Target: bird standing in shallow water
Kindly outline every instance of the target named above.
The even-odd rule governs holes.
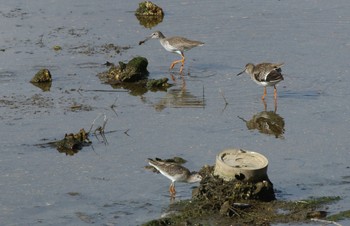
[[[284,80],[283,76],[281,73],[281,67],[282,67],[284,63],[262,63],[255,65],[251,63],[247,63],[245,67],[245,70],[237,74],[237,76],[245,72],[250,75],[251,79],[257,83],[258,84],[264,86],[264,93],[261,98],[263,101],[266,95],[266,86],[274,86],[274,95],[275,101],[277,98],[277,93],[276,84],[283,80]]]
[[[139,42],[139,45],[143,44],[143,43],[152,38],[155,39],[159,39],[161,45],[169,52],[176,53],[180,55],[181,55],[182,59],[173,61],[170,67],[171,70],[176,64],[181,62],[180,74],[182,71],[184,66],[185,60],[184,51],[190,50],[191,49],[195,47],[204,45],[204,43],[199,41],[190,40],[183,37],[176,36],[167,38],[159,31],[155,31],[149,37],[144,40]]]
[[[150,159],[148,159],[148,164],[156,168],[159,172],[168,178],[172,181],[170,185],[169,190],[170,193],[172,198],[174,198],[176,193],[175,186],[175,181],[182,182],[192,183],[201,181],[202,178],[198,173],[194,172],[191,173],[188,169],[176,163],[167,162]]]

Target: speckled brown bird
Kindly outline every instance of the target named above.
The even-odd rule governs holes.
[[[267,93],[266,90],[266,86],[274,86],[274,95],[275,101],[277,98],[277,91],[276,84],[283,80],[284,80],[283,76],[281,73],[281,67],[282,67],[284,63],[262,63],[255,65],[251,63],[247,63],[243,71],[237,74],[237,76],[245,72],[249,75],[250,75],[251,79],[257,83],[258,84],[264,86],[264,91],[263,95],[261,98],[263,101]]]
[[[151,159],[149,157],[148,161],[149,165],[153,166],[154,167],[163,175],[171,180],[171,184],[170,185],[169,190],[171,197],[175,197],[176,192],[175,187],[175,182],[182,182],[193,183],[201,181],[202,177],[196,172],[191,172],[186,168],[176,163],[160,161]]]

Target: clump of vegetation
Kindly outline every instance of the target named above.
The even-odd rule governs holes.
[[[52,83],[52,78],[51,74],[49,70],[45,68],[43,68],[38,71],[30,81],[34,86],[38,87],[44,91],[50,91],[50,90]]]
[[[139,2],[139,7],[136,11],[135,13],[136,15],[147,16],[164,16],[164,13],[161,7],[158,6],[150,1]]]
[[[122,62],[120,62],[117,66],[112,63],[107,63],[110,67],[108,71],[103,73],[98,74],[99,78],[104,81],[108,83],[114,84],[124,82],[134,82],[147,78],[147,77],[149,73],[147,70],[148,62],[146,58],[142,57],[136,57],[132,59],[126,64]]]
[[[52,82],[52,77],[50,71],[48,69],[44,68],[45,69],[40,69],[34,76],[30,81],[32,83],[37,83],[48,82]]]
[[[139,21],[141,25],[142,25],[147,28],[151,28],[162,22],[164,15],[162,8],[161,8],[155,4],[149,1],[146,1],[139,3],[139,8],[136,10],[135,15]]]
[[[340,197],[329,197],[311,198],[307,200],[295,201],[283,201],[275,200],[272,183],[268,181],[255,183],[247,183],[239,181],[232,181],[226,182],[213,175],[213,166],[204,166],[200,172],[203,178],[199,187],[194,189],[192,193],[192,200],[188,200],[176,202],[170,205],[168,211],[170,214],[163,218],[145,223],[144,226],[183,225],[233,225],[269,225],[275,223],[293,223],[313,221],[328,222],[333,219],[336,220],[343,219],[350,216],[350,211],[346,211],[341,215],[333,215],[333,218],[326,218],[327,214],[324,205],[340,200]]]
[[[105,64],[110,67],[108,71],[104,72],[98,74],[99,79],[104,82],[111,85],[116,88],[122,88],[127,89],[131,91],[133,95],[141,95],[149,91],[165,91],[173,85],[168,83],[169,79],[168,78],[152,79],[148,79],[149,72],[147,71],[148,62],[146,58],[139,56],[132,59],[127,63],[119,62],[118,66],[112,63],[108,62]]]
[[[78,133],[74,134],[73,133],[67,134],[65,134],[65,136],[62,140],[55,142],[55,144],[57,148],[58,151],[62,153],[66,153],[68,155],[73,155],[77,153],[83,146],[86,146],[91,144],[91,142],[88,138],[89,133],[88,133],[83,129],[81,129]]]

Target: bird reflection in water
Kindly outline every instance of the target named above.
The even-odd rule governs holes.
[[[274,135],[276,139],[277,138],[284,139],[285,125],[284,119],[274,111],[266,111],[266,110],[256,114],[248,121],[241,117],[237,117],[243,120],[246,124],[246,125],[249,130],[253,130],[255,129],[259,131],[261,133],[269,135]]]
[[[184,79],[183,82],[182,87],[178,88],[173,88],[168,90],[166,96],[162,98],[158,102],[153,105],[154,107],[157,111],[161,111],[166,108],[168,107],[173,108],[204,108],[205,106],[204,87],[202,96],[196,96],[192,94],[186,89]]]

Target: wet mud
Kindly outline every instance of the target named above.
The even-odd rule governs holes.
[[[16,1],[7,1],[1,10],[0,80],[1,84],[0,110],[2,146],[1,153],[1,220],[3,224],[30,225],[74,225],[85,224],[118,225],[252,225],[329,223],[338,222],[346,226],[349,221],[349,207],[348,120],[349,48],[348,10],[346,2],[331,3],[324,1],[295,4],[286,1],[257,3],[222,1],[217,4],[207,0],[197,4],[190,2],[169,2],[160,6],[167,13],[160,16],[135,16],[137,4],[127,1],[106,4],[87,2],[74,4],[40,1],[21,4]],[[260,151],[269,158],[269,179],[254,183],[226,182],[212,175],[212,165],[202,168],[203,181],[191,192],[186,185],[178,189],[179,197],[169,204],[166,178],[149,176],[141,167],[149,156],[164,158],[175,155],[186,158],[191,168],[199,168],[205,164],[212,164],[218,151],[229,146],[237,146]],[[264,103],[260,102],[261,88],[246,78],[237,80],[235,75],[246,62],[265,62],[285,61],[284,79],[278,86],[278,110],[270,91]],[[178,57],[167,52],[157,43],[139,46],[137,42],[156,28],[169,35],[181,35],[204,41],[206,45],[187,54],[184,73],[168,69],[169,63]],[[125,70],[129,61],[140,55],[147,59],[147,76],[128,82],[116,78],[116,72]],[[43,73],[52,82],[30,82],[31,77],[43,68],[50,70]],[[91,122],[98,115],[105,115],[108,121],[98,123]],[[105,61],[113,62],[114,69],[106,72]],[[98,78],[100,73],[107,73],[113,77]],[[165,208],[164,217],[159,217]]]

